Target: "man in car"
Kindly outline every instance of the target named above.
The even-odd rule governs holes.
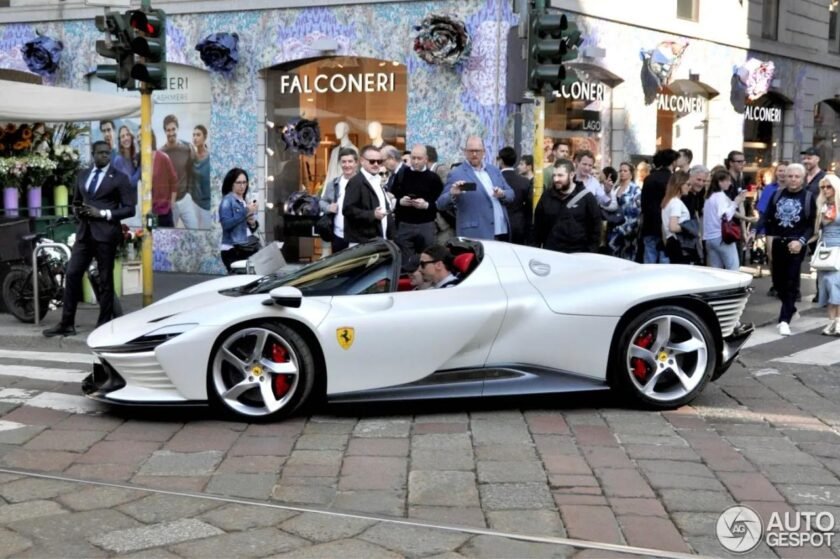
[[[459,283],[459,278],[452,273],[453,267],[453,258],[448,249],[440,245],[432,245],[424,250],[420,255],[419,266],[420,273],[425,281],[431,283],[431,288],[444,288],[453,287]]]

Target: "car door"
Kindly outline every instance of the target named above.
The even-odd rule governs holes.
[[[331,310],[319,327],[327,363],[328,378],[327,391],[329,395],[418,383],[437,371],[462,370],[464,375],[445,375],[462,396],[481,395],[482,374],[467,374],[466,370],[483,367],[504,316],[507,300],[491,260],[485,259],[463,283],[451,288],[416,291],[333,296]]]

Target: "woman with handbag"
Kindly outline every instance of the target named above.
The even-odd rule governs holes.
[[[675,171],[669,179],[661,205],[661,212],[662,234],[666,253],[671,264],[689,264],[695,259],[683,249],[683,244],[677,235],[696,238],[697,227],[690,228],[686,225],[691,219],[689,210],[681,198],[689,193],[690,188],[688,172],[680,171]]]
[[[623,222],[613,226],[608,236],[607,244],[614,256],[635,262],[639,227],[639,221],[641,213],[641,189],[634,179],[635,170],[632,164],[628,162],[622,162],[618,169],[618,182],[614,188],[615,196]]]
[[[729,172],[725,170],[713,170],[703,209],[703,237],[706,247],[706,262],[711,267],[737,271],[740,266],[737,245],[727,235],[736,228],[740,232],[740,225],[733,222],[732,218],[739,215],[736,210],[746,197],[746,191],[740,192],[733,201],[726,195],[726,191],[731,187],[732,178]]]
[[[231,264],[236,261],[246,259],[261,249],[261,245],[258,238],[254,234],[258,228],[258,223],[256,219],[257,201],[246,202],[246,196],[248,191],[249,179],[247,172],[239,168],[232,168],[226,175],[223,181],[222,190],[223,198],[219,207],[219,218],[222,228],[222,236],[220,248],[222,261],[230,274]]]
[[[840,178],[833,174],[827,174],[819,183],[820,192],[817,201],[818,214],[816,226],[820,233],[820,239],[812,261],[812,266],[818,269],[817,283],[818,287],[818,302],[820,306],[827,306],[829,322],[821,333],[825,335],[840,336],[840,210]]]

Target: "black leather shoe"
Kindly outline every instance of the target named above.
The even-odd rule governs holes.
[[[42,334],[46,337],[65,336],[72,336],[76,335],[76,328],[72,325],[64,325],[60,323],[53,327],[43,330]]]

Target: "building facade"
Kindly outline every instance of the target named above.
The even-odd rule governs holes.
[[[568,64],[577,70],[579,82],[560,91],[557,102],[546,105],[546,136],[571,139],[574,148],[585,147],[595,152],[603,165],[649,158],[658,148],[691,148],[697,162],[711,166],[721,164],[730,150],[743,150],[753,173],[780,160],[798,160],[800,150],[814,145],[820,153],[822,167],[836,171],[840,153],[836,151],[840,108],[837,0],[663,0],[638,3],[609,0],[552,0],[551,8],[574,18],[584,35],[578,59]]]
[[[251,0],[245,5],[216,0],[152,2],[169,14],[167,29],[168,90],[156,92],[153,126],[159,148],[166,145],[168,115],[175,115],[178,129],[169,139],[172,147],[191,142],[197,128],[204,127],[209,162],[194,162],[193,180],[204,189],[180,190],[175,227],[155,230],[155,270],[222,273],[218,251],[221,234],[216,214],[223,178],[229,169],[239,166],[251,174],[251,196],[260,202],[262,227],[267,237],[295,244],[292,255],[312,256],[312,239],[291,237],[281,209],[292,193],[303,190],[315,194],[336,172],[337,147],[384,143],[403,149],[419,143],[435,146],[444,162],[461,160],[460,146],[469,133],[485,137],[489,162],[501,146],[514,143],[514,99],[507,98],[506,87],[516,70],[508,67],[508,34],[519,22],[514,0],[352,0]],[[836,168],[840,75],[837,0],[650,0],[643,3],[620,0],[550,0],[550,9],[572,17],[584,33],[577,59],[569,64],[578,79],[556,93],[557,101],[546,106],[546,138],[567,138],[575,149],[592,149],[601,167],[650,157],[659,147],[691,148],[697,162],[716,166],[733,149],[745,151],[752,172],[783,159],[798,159],[798,151],[813,144],[820,151],[824,168]],[[0,6],[0,78],[39,79],[48,84],[117,94],[115,86],[92,76],[99,59],[93,46],[101,36],[93,21],[103,8],[86,7],[83,1],[11,0]],[[413,51],[415,29],[429,14],[444,14],[464,24],[472,46],[455,65],[428,64]],[[237,33],[240,60],[228,74],[208,70],[195,47],[209,34]],[[63,41],[63,58],[56,73],[42,78],[29,72],[21,47],[39,33]],[[289,147],[281,130],[301,119],[318,121],[317,143],[302,152]],[[523,106],[522,154],[533,151],[533,121],[528,104]],[[123,127],[137,135],[137,119],[114,122],[115,144]],[[92,139],[101,137],[99,123],[92,123]]]

